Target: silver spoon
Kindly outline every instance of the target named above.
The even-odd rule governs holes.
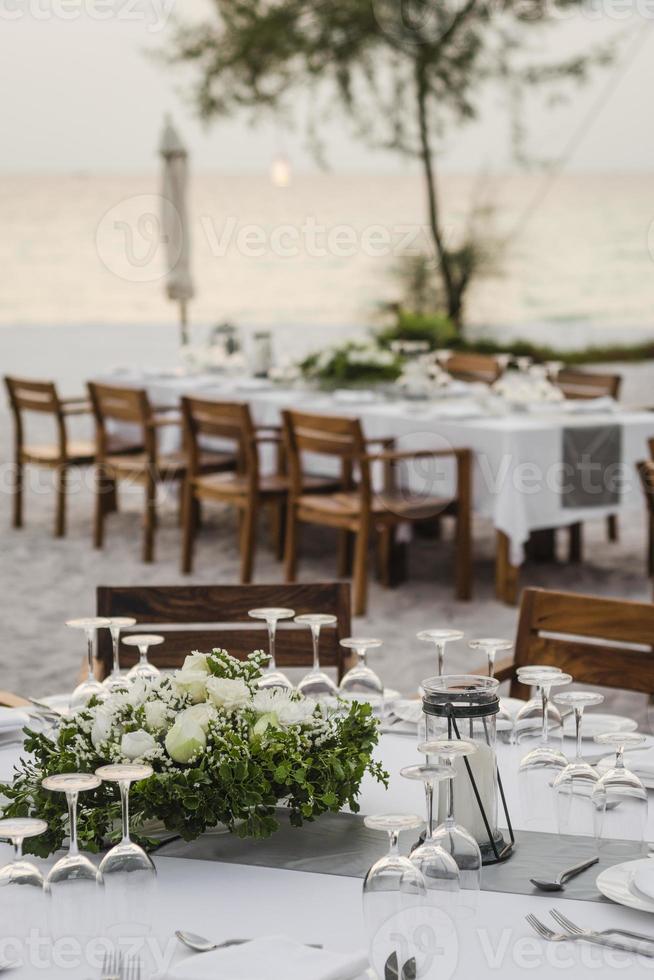
[[[241,945],[251,941],[248,939],[232,939],[224,941],[220,943],[215,943],[199,935],[186,931],[176,930],[175,935],[180,942],[188,948],[196,952],[201,953],[237,945]],[[312,948],[321,949],[323,946],[310,944]]]
[[[569,880],[595,864],[599,862],[599,857],[596,856],[563,871],[552,880],[546,880],[531,878],[530,882],[537,888],[544,891],[559,891],[564,890],[565,883]]]

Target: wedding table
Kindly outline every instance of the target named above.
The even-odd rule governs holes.
[[[171,965],[192,954],[182,949],[173,937],[175,929],[186,929],[219,941],[225,938],[284,934],[304,943],[318,943],[337,951],[353,951],[366,946],[361,901],[362,879],[342,874],[303,872],[242,864],[157,856],[158,881],[157,896],[147,913],[154,923],[147,947],[155,965]],[[629,976],[651,977],[654,961],[635,954],[604,949],[580,943],[549,944],[539,939],[524,920],[529,911],[552,924],[547,912],[553,905],[578,924],[598,929],[615,926],[654,934],[653,917],[606,901],[582,901],[559,895],[527,894],[482,890],[475,918],[457,920],[458,939],[446,941],[438,971],[439,980],[496,975],[512,980],[529,976],[551,978],[556,970],[573,977],[606,977],[609,972],[630,971]],[[362,787],[361,812],[424,812],[423,787],[400,778],[398,768],[418,760],[416,741],[409,736],[382,735],[376,755],[392,775],[388,792],[367,777]],[[10,974],[18,980],[47,976],[49,980],[92,980],[99,977],[102,955],[88,950],[83,960],[72,936],[52,960],[44,949],[32,949],[30,962]],[[498,745],[498,758],[514,826],[519,829],[529,821],[520,811],[516,771],[520,749]],[[20,752],[16,746],[0,747],[0,779],[7,779]],[[550,859],[552,871],[559,868],[561,858],[554,846]],[[0,846],[0,862],[10,858],[8,846]],[[510,872],[510,862],[492,869],[494,873]],[[650,811],[648,837],[654,837],[654,815]],[[383,855],[387,843],[380,833],[378,855]],[[584,873],[588,881],[594,880],[595,868]],[[412,842],[404,837],[404,850]]]
[[[567,526],[642,507],[642,493],[635,464],[649,455],[647,442],[654,434],[654,412],[619,409],[592,412],[593,406],[583,402],[534,406],[534,410],[493,416],[471,396],[428,401],[386,400],[369,392],[349,392],[333,394],[275,386],[265,380],[212,374],[188,375],[133,370],[104,375],[94,379],[105,383],[146,388],[153,405],[176,408],[182,395],[248,401],[256,424],[278,424],[283,408],[297,408],[311,412],[359,416],[367,438],[394,437],[400,449],[466,447],[474,451],[473,511],[491,520],[497,533],[496,586],[498,598],[513,604],[517,601],[519,569],[525,558],[525,548],[532,532]],[[423,460],[401,475],[413,493],[451,494],[454,490],[454,466],[446,464],[425,468]],[[166,450],[178,448],[179,434],[169,427],[159,431]],[[613,494],[606,484],[619,477],[620,489]],[[573,494],[561,492],[573,475]]]

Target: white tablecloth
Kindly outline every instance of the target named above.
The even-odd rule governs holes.
[[[509,537],[511,565],[520,565],[524,559],[524,547],[532,530],[562,526],[644,506],[635,462],[648,457],[647,440],[654,435],[654,413],[635,411],[595,414],[513,414],[502,417],[486,417],[474,402],[459,399],[432,403],[339,401],[332,396],[313,392],[274,388],[244,380],[207,375],[191,377],[161,377],[133,372],[99,377],[106,383],[145,387],[154,405],[175,407],[183,394],[248,401],[257,424],[278,424],[282,408],[300,407],[313,412],[360,416],[367,437],[394,436],[400,449],[466,447],[474,451],[473,511],[492,520],[494,527]],[[561,493],[562,429],[573,426],[617,425],[622,426],[623,489],[619,505],[608,507],[562,508]],[[405,472],[414,493],[448,493],[453,491],[454,467],[440,467],[436,484],[433,471],[422,462]],[[160,438],[169,449],[178,438],[173,428],[160,429]],[[453,415],[466,409],[478,417],[456,419]]]
[[[187,929],[216,940],[282,933],[305,943],[318,943],[335,950],[357,950],[366,944],[359,879],[210,862],[157,858],[158,890],[146,914],[155,923],[147,944],[151,963],[160,966],[187,955],[172,938],[175,929]],[[451,958],[455,972],[445,967],[438,975],[439,980],[497,975],[510,980],[523,980],[525,975],[551,979],[559,969],[563,976],[597,978],[629,969],[629,977],[652,976],[654,960],[579,944],[548,944],[538,939],[523,919],[529,911],[548,921],[548,909],[554,905],[576,922],[598,929],[615,926],[654,934],[654,917],[611,904],[580,902],[557,896],[517,895],[482,891],[475,918],[457,920],[458,948]],[[424,797],[421,786],[400,778],[398,768],[418,759],[415,740],[407,737],[383,735],[377,755],[392,774],[388,793],[367,778],[362,788],[362,812],[424,812]],[[49,980],[90,980],[99,976],[102,956],[92,944],[82,953],[73,945],[60,948],[57,961],[38,959],[47,955],[43,950],[33,952],[33,962],[10,974],[20,980],[47,976]],[[525,826],[517,798],[515,766],[521,750],[500,746],[498,754],[515,827]],[[9,777],[17,749],[0,749],[0,779]],[[9,848],[1,846],[0,862],[9,859]],[[380,856],[386,843],[380,834]],[[654,815],[650,815],[650,840],[652,835]],[[553,868],[558,862],[553,852]]]

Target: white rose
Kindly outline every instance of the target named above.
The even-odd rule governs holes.
[[[216,706],[231,710],[246,705],[250,700],[250,690],[243,679],[232,679],[212,677],[207,681],[206,688],[208,697]]]
[[[206,748],[206,735],[200,724],[191,718],[184,718],[181,714],[167,734],[165,741],[166,750],[173,761],[183,764],[187,764],[196,756]]]
[[[160,732],[167,726],[168,710],[164,702],[160,701],[150,701],[145,703],[144,708],[145,720],[148,728],[156,732]]]
[[[106,705],[102,705],[96,710],[91,734],[91,739],[94,747],[98,752],[102,744],[106,742],[110,735],[113,724],[113,712],[107,709]]]
[[[299,701],[291,701],[287,704],[283,706],[277,711],[277,715],[279,722],[283,727],[295,725],[300,725],[306,721],[313,715],[315,708],[315,703],[309,699],[303,699]]]
[[[144,701],[148,693],[148,685],[143,679],[137,677],[132,682],[125,696],[127,700],[127,703],[133,707],[139,707]]]
[[[182,670],[201,671],[207,674],[209,673],[209,669],[207,661],[207,655],[196,651],[186,657],[183,665]]]
[[[178,688],[181,692],[189,695],[193,703],[199,703],[206,700],[206,692],[207,674],[200,670],[180,670],[175,672],[174,680]]]
[[[133,732],[125,733],[121,740],[121,754],[125,757],[132,761],[138,758],[145,758],[156,746],[156,742],[152,735],[144,730],[142,729]]]
[[[177,717],[175,723],[182,722],[187,719],[199,725],[206,733],[209,723],[217,717],[217,711],[213,704],[207,702],[203,702],[192,706],[181,711]]]

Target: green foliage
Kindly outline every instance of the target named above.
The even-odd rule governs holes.
[[[456,329],[449,318],[444,314],[416,312],[400,308],[396,312],[396,322],[392,325],[382,329],[376,333],[377,342],[383,347],[390,347],[394,341],[411,341],[428,343],[431,350],[446,347],[455,342],[458,335]]]
[[[396,381],[402,372],[402,359],[386,350],[381,350],[378,345],[352,341],[310,355],[301,362],[299,367],[305,377],[318,382],[321,386],[330,387],[371,384]]]

